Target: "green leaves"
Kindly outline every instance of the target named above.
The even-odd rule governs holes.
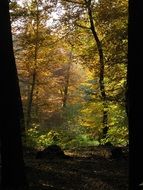
[[[11,12],[13,20],[13,24],[15,51],[20,80],[23,102],[26,114],[29,91],[32,81],[33,70],[36,69],[36,75],[35,90],[33,96],[32,121],[36,120],[39,125],[35,128],[28,129],[28,142],[36,146],[45,146],[52,143],[61,143],[64,147],[67,144],[82,144],[91,142],[89,136],[97,140],[102,132],[103,126],[103,110],[108,112],[108,118],[109,130],[106,141],[112,141],[116,144],[126,142],[127,128],[127,119],[125,111],[126,73],[127,75],[127,46],[128,42],[127,29],[128,17],[127,6],[128,8],[127,0],[107,0],[91,1],[92,12],[93,16],[93,22],[102,45],[104,58],[104,72],[102,77],[105,88],[107,107],[106,111],[103,107],[103,102],[100,93],[101,69],[99,61],[99,56],[97,47],[91,31],[88,12],[84,1],[55,1],[39,0],[37,1],[25,1],[24,5],[18,4],[15,0],[11,4]],[[42,131],[43,124],[45,119],[50,120],[46,127],[53,126],[52,131]],[[63,111],[62,106],[64,97],[65,87],[68,88],[66,107]],[[48,25],[47,21],[53,14],[59,14],[56,21]],[[70,71],[66,72],[69,64],[71,65]],[[67,86],[66,80],[69,76],[69,82]],[[72,59],[69,58],[72,54]],[[63,135],[59,132],[62,131]]]

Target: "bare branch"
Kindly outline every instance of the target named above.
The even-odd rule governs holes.
[[[76,27],[77,26],[84,29],[90,30],[92,28],[84,26],[76,23]]]
[[[86,4],[83,2],[78,2],[74,0],[63,0],[63,1],[75,4],[84,5]]]

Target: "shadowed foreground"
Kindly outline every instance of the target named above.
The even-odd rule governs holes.
[[[87,148],[68,150],[64,151],[66,155],[68,155],[72,158],[62,159],[35,159],[36,152],[32,152],[26,153],[25,156],[26,169],[29,182],[29,190],[97,190],[128,190],[128,158],[118,159],[110,159],[109,157],[110,153],[103,148],[89,147],[91,148]]]

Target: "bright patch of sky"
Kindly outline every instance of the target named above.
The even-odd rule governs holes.
[[[22,6],[23,6],[23,5],[25,1],[26,0],[17,0],[17,3]]]
[[[58,3],[56,8],[54,9],[56,10],[53,10],[49,17],[50,17],[48,21],[47,20],[47,24],[48,26],[52,26],[56,24],[57,24],[59,19],[65,12],[63,8],[60,3]]]
[[[55,9],[53,10],[49,16],[49,19],[47,21],[47,26],[51,27],[57,24],[58,24],[59,20],[59,19],[65,12],[65,11],[61,4],[59,3],[57,3],[57,5]],[[17,3],[21,5],[22,7],[24,3],[29,1],[27,0],[17,0]],[[96,3],[99,1],[97,0],[92,0]]]
[[[61,4],[59,3],[57,3],[57,5],[55,9],[53,10],[49,16],[49,19],[47,21],[47,26],[53,27],[52,26],[57,24],[59,19],[65,12]],[[24,3],[29,1],[27,0],[17,0],[17,3],[22,6],[24,6]]]

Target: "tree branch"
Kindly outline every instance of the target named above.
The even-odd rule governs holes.
[[[82,4],[82,2],[78,2],[74,0],[62,0],[69,3],[70,3],[82,5],[85,5],[84,1]]]
[[[90,30],[92,28],[84,26],[76,23],[76,27],[77,26],[84,29]]]

